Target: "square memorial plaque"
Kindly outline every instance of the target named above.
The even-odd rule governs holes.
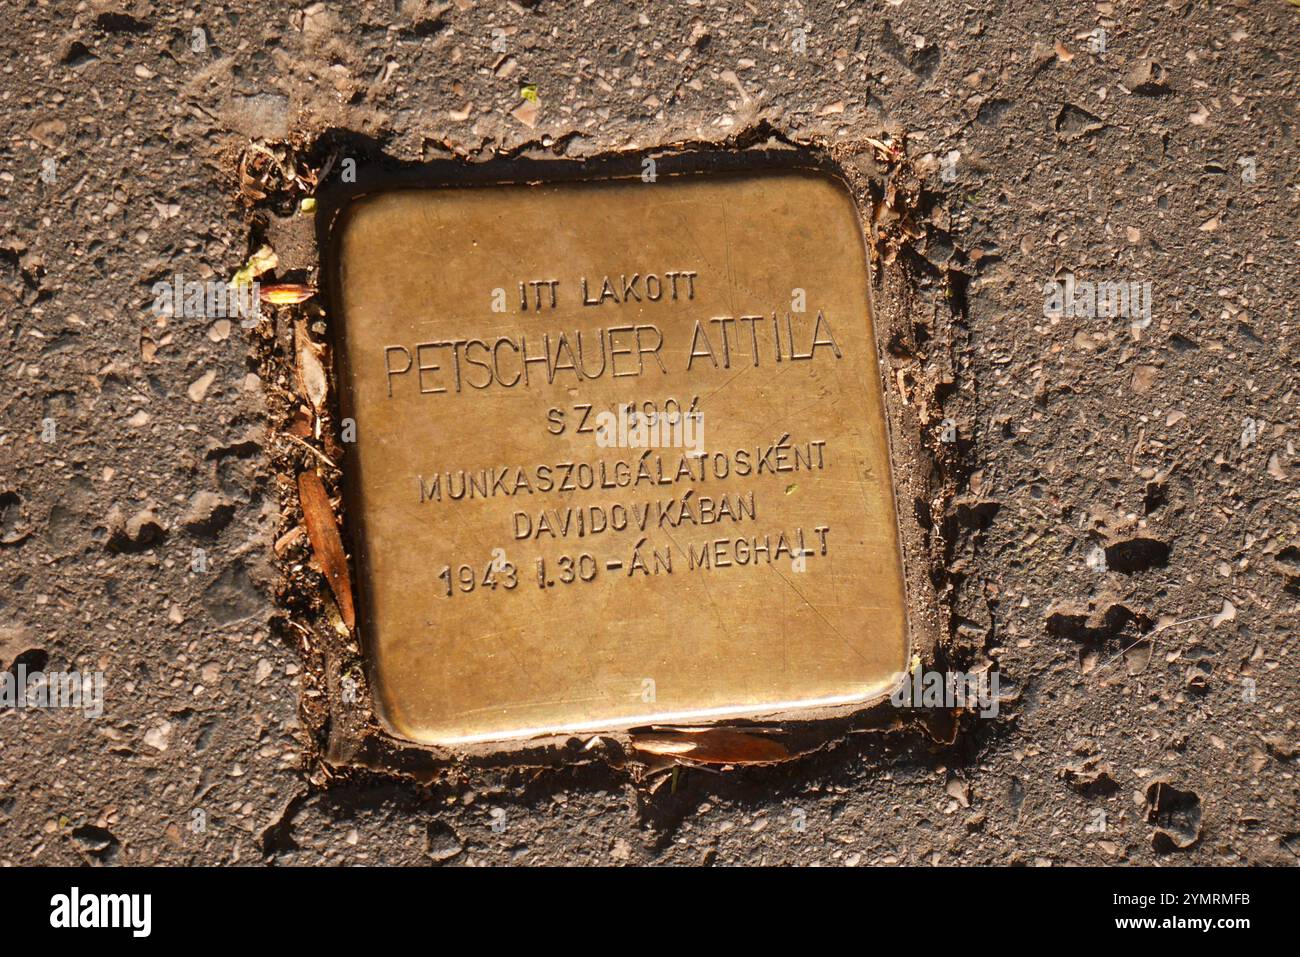
[[[841,183],[821,173],[782,171],[588,182],[399,190],[362,197],[348,207],[334,238],[343,415],[356,421],[345,481],[360,590],[361,625],[379,716],[394,735],[423,744],[464,744],[539,735],[779,714],[867,702],[886,694],[908,661],[907,614],[863,236],[853,200]]]

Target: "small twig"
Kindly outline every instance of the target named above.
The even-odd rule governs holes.
[[[1098,672],[1112,664],[1124,655],[1127,651],[1148,640],[1152,641],[1152,649],[1154,654],[1155,639],[1154,635],[1180,625],[1214,618],[1217,614],[1208,614],[1200,616],[1173,622],[1163,628],[1155,629],[1147,634],[1140,637],[1130,645],[1123,648],[1112,658],[1095,668],[1093,672]]]
[[[1163,628],[1157,630],[1162,631],[1185,624],[1199,621],[1212,619],[1217,617],[1218,612],[1204,615],[1178,621],[1173,622]]]
[[[331,468],[341,471],[340,467],[322,452],[300,438],[290,433],[283,432],[276,434],[283,438],[286,438],[296,443],[319,458],[323,462]]]
[[[333,167],[340,154],[341,150],[334,150],[327,158],[324,164],[317,174],[317,183],[323,182]]]
[[[312,641],[315,636],[311,631],[301,624],[291,619],[288,619],[288,624],[302,633],[303,639],[304,650],[308,652],[312,651]]]
[[[1110,659],[1095,668],[1094,673],[1100,672],[1123,657],[1128,651],[1145,641],[1151,641],[1153,655],[1155,648],[1155,639],[1144,635],[1131,644],[1123,648]]]

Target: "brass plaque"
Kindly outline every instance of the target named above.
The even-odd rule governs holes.
[[[777,713],[863,702],[884,695],[907,663],[908,645],[903,581],[862,231],[847,189],[821,174],[790,171],[593,182],[400,190],[363,197],[349,206],[336,237],[335,303],[341,307],[340,360],[343,416],[356,420],[346,477],[360,586],[361,624],[380,718],[395,735],[420,743],[453,744]]]

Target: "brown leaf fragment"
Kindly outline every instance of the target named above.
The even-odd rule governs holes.
[[[685,764],[746,765],[777,763],[794,757],[784,745],[770,738],[722,728],[701,728],[676,731],[658,731],[632,735],[631,744],[634,750]]]
[[[334,594],[345,625],[350,631],[356,626],[349,571],[337,523],[328,495],[318,474],[313,471],[305,471],[298,475],[298,485],[305,524],[314,555]]]
[[[250,204],[265,199],[268,193],[258,187],[263,185],[257,176],[250,172],[249,167],[250,154],[246,152],[241,157],[238,164],[238,175],[240,182],[240,190],[246,202]]]
[[[275,554],[279,557],[283,557],[294,544],[304,535],[305,531],[304,526],[298,525],[278,538],[273,547]]]
[[[303,438],[310,438],[313,434],[313,418],[309,410],[304,405],[296,410],[287,428],[290,434]]]

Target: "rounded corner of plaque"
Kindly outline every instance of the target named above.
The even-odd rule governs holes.
[[[391,737],[404,741],[417,744],[426,744],[425,737],[416,723],[410,720],[394,697],[386,691],[382,684],[377,682],[372,700],[374,716],[383,731]]]
[[[364,217],[375,215],[376,211],[391,194],[384,192],[368,192],[358,194],[347,199],[340,208],[332,229],[333,238],[336,244],[341,242],[347,235]]]

